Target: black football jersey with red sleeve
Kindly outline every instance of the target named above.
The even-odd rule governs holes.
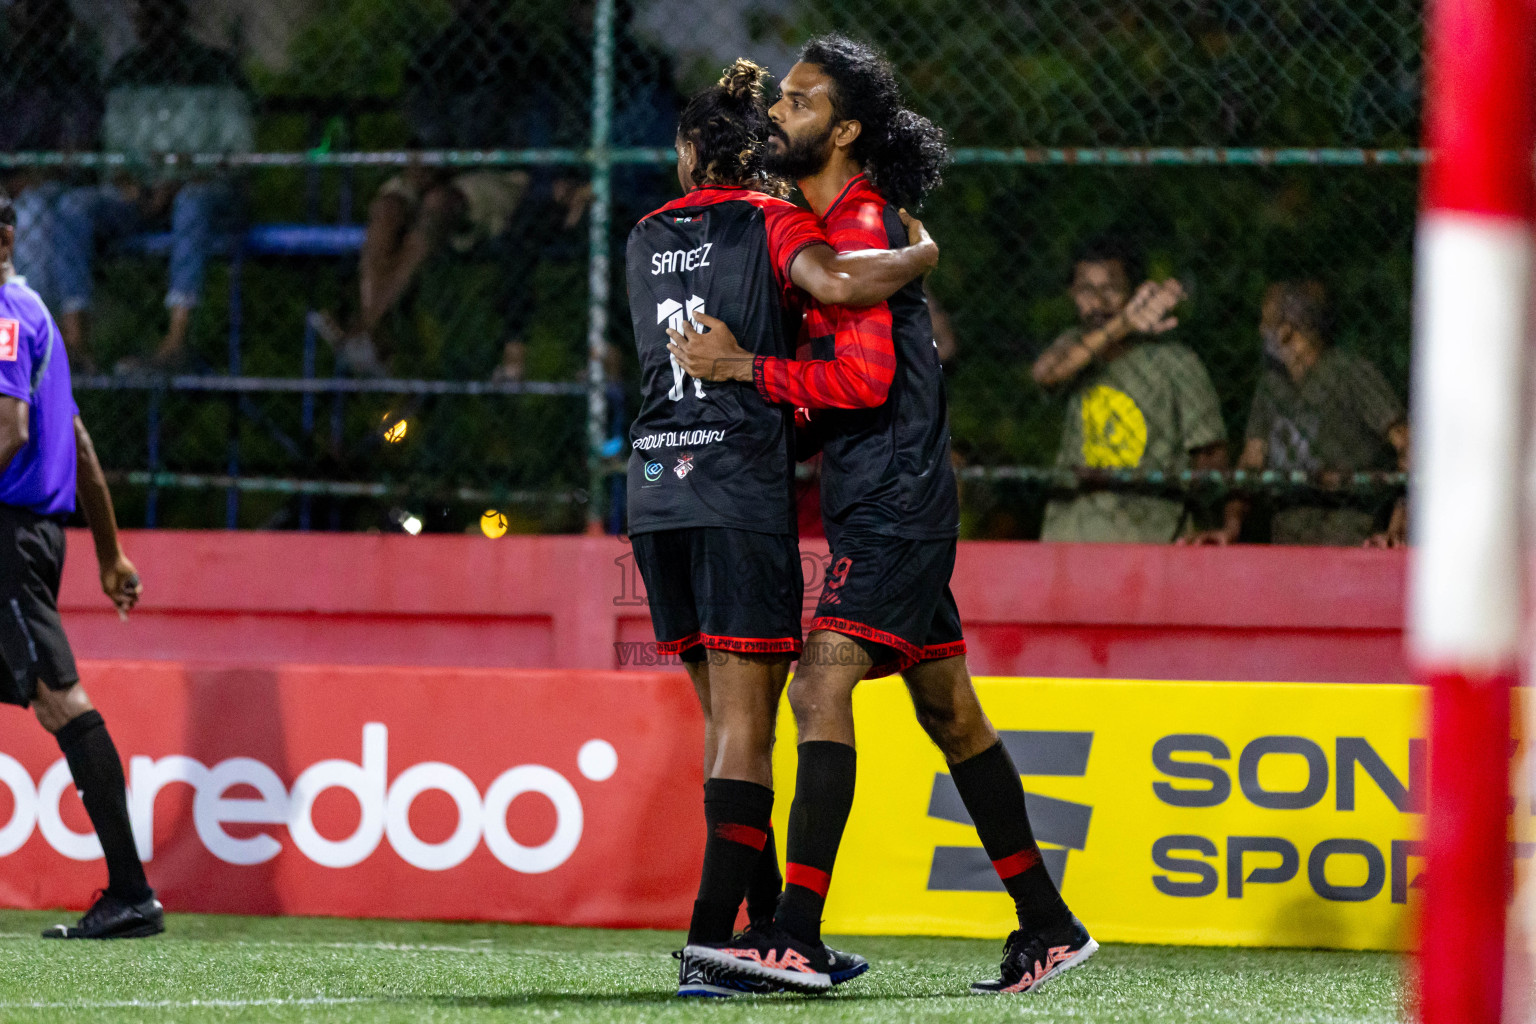
[[[811,409],[810,426],[823,451],[821,490],[823,522],[831,538],[853,528],[912,539],[944,539],[959,536],[958,489],[951,464],[946,391],[921,279],[906,284],[885,303],[861,309],[810,304],[802,324],[813,356],[808,360],[756,359],[753,379],[764,399]],[[861,174],[854,177],[822,216],[829,239],[839,252],[906,246],[906,231],[897,213]]]
[[[697,527],[728,527],[777,534],[794,533],[792,412],[788,406],[763,402],[751,383],[699,381],[686,376],[667,349],[668,330],[701,311],[729,323],[740,345],[755,355],[788,356],[795,346],[800,307],[789,272],[794,259],[808,245],[828,243],[816,216],[783,200],[743,188],[698,188],[642,219],[631,232],[627,248],[627,283],[634,336],[641,370],[642,405],[632,428],[628,480],[629,533]]]

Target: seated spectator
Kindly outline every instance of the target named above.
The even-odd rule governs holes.
[[[122,239],[168,220],[172,236],[169,289],[165,301],[169,314],[169,328],[147,363],[136,358],[124,360],[119,369],[175,369],[183,361],[192,312],[201,296],[208,259],[232,227],[236,192],[228,175],[184,172],[164,167],[157,158],[166,153],[247,152],[253,148],[254,128],[247,85],[232,54],[200,44],[190,33],[188,0],[135,0],[134,21],[138,44],[115,62],[106,77],[106,107],[102,132],[105,148],[149,161],[148,169],[136,174],[119,174],[106,184],[70,190],[60,198],[54,212],[55,231],[43,238],[58,271],[59,329],[72,355],[89,362],[85,314],[91,305],[93,260],[96,243]]]
[[[462,254],[480,248],[503,263],[499,297],[504,333],[492,380],[521,380],[526,362],[525,332],[534,309],[533,282],[539,261],[554,250],[586,254],[587,237],[581,226],[592,197],[591,185],[562,168],[458,170],[412,166],[384,184],[372,205],[360,265],[357,312],[344,323],[329,312],[311,316],[311,325],[336,348],[340,370],[361,375],[385,375],[388,347],[379,333],[387,315],[403,301],[428,259],[449,249]],[[496,0],[455,0],[453,21],[414,52],[407,67],[407,103],[413,147],[427,149],[586,148],[590,142],[591,4],[570,4],[564,20],[546,23],[521,6]],[[614,146],[669,145],[675,128],[676,99],[665,59],[637,44],[628,33],[629,2],[621,0],[616,28],[615,79],[611,134]],[[625,226],[664,201],[656,168],[621,165],[612,172],[613,220]]]
[[[505,235],[529,202],[532,177],[526,170],[504,168],[458,171],[447,168],[411,166],[387,181],[373,200],[360,259],[357,310],[344,326],[332,314],[320,313],[310,319],[317,332],[336,348],[339,370],[373,377],[387,373],[378,332],[385,317],[401,302],[429,258],[447,248],[462,253]],[[497,0],[454,0],[454,17],[438,35],[417,41],[407,66],[407,113],[412,129],[411,146],[423,149],[503,149],[537,145],[541,113],[536,95],[540,87],[538,34],[513,7]]]
[[[1379,370],[1365,359],[1333,348],[1328,339],[1324,286],[1315,281],[1273,283],[1264,294],[1259,328],[1266,366],[1255,392],[1238,469],[1273,470],[1314,474],[1325,487],[1354,472],[1408,468],[1409,434],[1404,407]],[[1385,533],[1374,533],[1378,512],[1339,503],[1284,502],[1271,519],[1271,542],[1286,544],[1398,546],[1406,542],[1406,507],[1398,500]],[[1194,538],[1197,543],[1228,544],[1238,540],[1249,503],[1243,498],[1229,500],[1223,528]]]
[[[1033,377],[1044,388],[1068,392],[1068,409],[1056,465],[1060,468],[1181,472],[1187,469],[1218,469],[1227,466],[1226,434],[1216,394],[1200,358],[1183,344],[1159,339],[1179,323],[1171,313],[1184,294],[1178,281],[1145,281],[1132,292],[1129,283],[1136,266],[1125,246],[1111,242],[1092,245],[1077,258],[1070,290],[1080,325],[1065,332],[1034,362]],[[1189,525],[1185,501],[1108,489],[1087,491],[1047,504],[1041,540],[1169,543]]]
[[[8,34],[0,59],[0,152],[47,151],[77,152],[96,148],[101,117],[102,93],[95,63],[72,39],[75,24],[70,5],[52,0],[15,0],[8,12]],[[15,196],[14,207],[18,220],[14,262],[16,270],[49,306],[58,307],[60,300],[56,254],[46,242],[55,229],[54,220],[57,203],[71,184],[80,184],[79,174],[24,167],[4,174],[4,187]]]

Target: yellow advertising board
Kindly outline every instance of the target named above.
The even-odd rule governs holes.
[[[1427,784],[1422,690],[1411,686],[978,678],[976,690],[1022,773],[1037,840],[1070,905],[1100,941],[1404,950],[1410,942],[1409,901],[1422,867],[1419,837]],[[941,756],[920,729],[899,678],[864,682],[854,694],[859,761],[856,800],[833,875],[824,925],[829,933],[1003,937],[1013,926],[1012,906],[978,841]],[[776,828],[785,835],[795,768],[794,726],[786,701],[776,755]]]

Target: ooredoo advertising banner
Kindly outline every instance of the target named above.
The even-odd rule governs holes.
[[[114,736],[126,767],[130,811],[151,882],[172,911],[500,920],[626,927],[679,927],[687,924],[702,848],[700,716],[686,678],[677,673],[564,672],[316,667],[197,669],[170,663],[83,663],[83,678]],[[99,847],[56,744],[26,713],[0,707],[0,906],[81,907],[106,880]]]
[[[1073,909],[1100,940],[1156,943],[1402,949],[1410,941],[1409,910],[1422,866],[1418,837],[1426,793],[1426,749],[1421,722],[1422,690],[1410,686],[1067,680],[981,679],[977,691],[1023,776],[1034,829],[1048,866]],[[915,722],[910,699],[897,678],[863,683],[854,696],[859,753],[855,807],[834,871],[824,927],[830,932],[1002,936],[1012,927],[1012,910],[940,756]],[[793,779],[793,744],[781,741],[775,754],[778,779]],[[775,807],[780,829],[787,823],[787,800]]]

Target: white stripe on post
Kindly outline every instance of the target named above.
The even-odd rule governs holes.
[[[1416,256],[1417,350],[1414,365],[1413,489],[1410,521],[1415,543],[1410,601],[1412,654],[1420,666],[1488,672],[1506,669],[1515,661],[1522,609],[1519,564],[1523,358],[1532,249],[1530,226],[1517,219],[1456,211],[1427,211],[1421,219]]]

